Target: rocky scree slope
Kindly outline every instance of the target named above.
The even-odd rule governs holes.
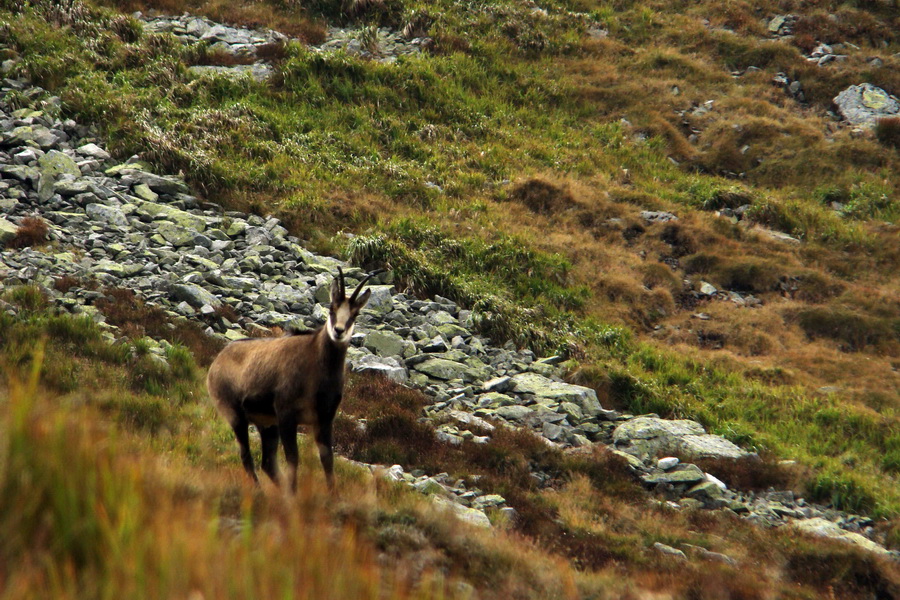
[[[224,65],[195,65],[190,68],[191,72],[198,75],[212,73],[240,76],[248,74],[260,81],[272,74],[274,68],[263,58],[271,47],[294,40],[279,32],[268,29],[257,30],[224,25],[205,18],[186,14],[179,16],[160,15],[152,12],[145,15],[139,12],[133,15],[142,20],[147,31],[155,33],[170,33],[186,44],[208,44],[208,50],[213,53],[221,53],[239,60],[246,60],[252,64]],[[341,50],[385,63],[393,63],[401,56],[418,53],[431,44],[431,39],[426,37],[405,36],[388,28],[365,28],[361,29],[329,27],[326,34],[326,41],[319,45],[308,47],[314,52],[332,52]]]
[[[207,320],[206,334],[228,340],[271,333],[269,327],[317,327],[326,320],[329,285],[339,265],[353,286],[365,273],[344,261],[311,253],[275,219],[224,210],[216,204],[201,203],[178,177],[157,175],[135,157],[121,164],[111,159],[86,126],[58,118],[61,100],[24,81],[5,79],[0,91],[0,248],[14,238],[23,219],[38,217],[50,224],[48,245],[0,250],[0,278],[5,286],[39,285],[60,310],[89,316],[102,325],[111,344],[124,337],[93,304],[105,294],[76,285],[63,292],[54,288],[55,279],[66,276],[114,288],[126,288],[178,318]],[[791,525],[893,555],[874,540],[872,520],[808,503],[789,492],[741,493],[682,459],[700,458],[755,459],[751,454],[690,420],[664,420],[655,415],[634,416],[603,409],[593,389],[563,382],[558,357],[538,357],[530,350],[495,344],[476,332],[473,313],[442,297],[422,301],[394,290],[389,272],[372,278],[372,298],[360,317],[347,359],[353,371],[378,373],[403,384],[419,388],[432,400],[422,416],[438,424],[437,434],[445,443],[491,443],[490,435],[475,435],[499,427],[527,428],[550,444],[572,449],[603,443],[625,459],[646,487],[657,489],[674,508],[731,510],[763,526]],[[484,508],[496,507],[514,517],[515,511],[501,496],[484,494],[442,474],[408,473],[398,464],[378,471],[430,495],[471,523],[490,527]],[[165,340],[151,342],[151,352],[163,362]],[[3,303],[0,309],[15,314],[15,306]],[[232,319],[221,316],[227,304]]]

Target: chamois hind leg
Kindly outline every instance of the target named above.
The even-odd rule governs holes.
[[[288,489],[292,492],[296,491],[296,483],[299,460],[299,454],[297,438],[297,417],[293,414],[279,415],[278,420],[278,431],[281,442],[284,448],[285,458],[288,465]]]
[[[320,458],[325,475],[329,491],[334,492],[333,461],[332,436],[332,431],[331,422],[316,429],[315,436]]]
[[[279,483],[279,475],[277,463],[277,453],[279,442],[279,433],[277,425],[259,429],[262,445],[262,469],[277,486]]]
[[[244,468],[256,485],[260,485],[255,470],[249,442],[249,423],[244,415],[235,415],[231,424],[240,447],[240,456]]]

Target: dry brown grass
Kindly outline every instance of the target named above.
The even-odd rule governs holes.
[[[572,208],[575,203],[571,193],[563,186],[558,185],[541,178],[533,178],[517,184],[513,186],[508,195],[510,200],[520,203],[533,212],[545,215],[555,215],[561,212]]]
[[[17,229],[14,237],[5,245],[9,248],[21,248],[39,245],[46,241],[49,233],[49,227],[45,221],[38,217],[27,217],[22,220]]]
[[[883,118],[878,120],[875,130],[876,137],[878,141],[887,146],[900,150],[900,117],[894,117],[892,118]]]
[[[203,366],[209,365],[225,344],[206,335],[200,324],[183,319],[173,319],[159,307],[146,304],[130,290],[118,288],[108,288],[104,290],[105,297],[96,301],[95,305],[104,315],[109,323],[122,329],[123,333],[133,338],[148,336],[165,339],[185,346],[190,349],[198,363]]]

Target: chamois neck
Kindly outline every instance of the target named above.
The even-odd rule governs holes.
[[[318,346],[321,348],[323,356],[327,362],[336,361],[343,361],[349,346],[349,342],[338,342],[333,340],[328,334],[326,326],[321,326],[316,333]]]

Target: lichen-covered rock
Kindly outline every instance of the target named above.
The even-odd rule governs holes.
[[[86,206],[85,211],[89,217],[95,221],[121,228],[127,227],[128,221],[122,210],[118,208],[97,203],[93,203]]]
[[[639,417],[625,422],[618,426],[613,433],[613,441],[619,449],[644,459],[662,453],[691,458],[743,458],[751,455],[724,438],[706,433],[701,424],[688,420],[676,420],[672,421],[653,417]]]
[[[653,485],[661,483],[680,484],[689,484],[704,481],[706,476],[701,469],[695,465],[689,464],[683,464],[670,471],[652,474],[643,477],[643,481],[649,485]]]
[[[878,554],[890,556],[890,552],[882,546],[857,533],[847,531],[842,529],[835,523],[823,518],[813,518],[793,522],[791,525],[801,531],[811,534],[838,540],[855,545]]]
[[[554,402],[571,402],[578,405],[585,415],[595,416],[605,412],[600,404],[595,391],[586,387],[564,383],[556,382],[542,375],[527,372],[517,374],[511,378],[512,390],[518,393],[525,393],[532,394],[541,399],[550,400]]]
[[[0,218],[0,245],[4,245],[13,239],[16,235],[18,227],[14,224],[5,219]]]
[[[363,345],[370,350],[382,356],[405,356],[409,352],[415,351],[414,345],[395,333],[388,331],[370,331],[364,338]]]
[[[74,159],[63,153],[56,150],[51,150],[38,159],[38,167],[40,171],[40,179],[38,187],[38,196],[41,201],[45,202],[53,196],[54,192],[54,184],[60,175],[69,175],[73,177],[80,177],[81,171]]]
[[[177,301],[184,301],[195,308],[199,308],[207,304],[216,307],[222,304],[212,293],[197,285],[191,284],[177,284],[172,286],[170,293],[173,298]]]
[[[466,382],[470,382],[475,381],[476,375],[470,367],[460,363],[440,358],[431,358],[412,367],[418,371],[437,379],[446,380],[461,379]]]
[[[398,383],[402,384],[407,382],[409,378],[408,370],[400,364],[397,360],[391,357],[382,357],[371,355],[366,355],[350,361],[350,367],[352,371],[363,373],[378,373]]]
[[[868,83],[851,86],[842,91],[833,99],[841,116],[850,124],[867,127],[874,127],[878,119],[886,117],[900,116],[900,100],[889,94],[884,90]]]
[[[467,507],[447,499],[440,496],[433,496],[432,500],[435,505],[454,514],[457,518],[471,525],[483,528],[491,528],[491,522],[483,511]]]
[[[136,203],[135,213],[145,221],[162,220],[168,221],[182,228],[191,230],[197,232],[201,232],[205,231],[207,225],[206,220],[201,217],[168,205],[146,201]]]

